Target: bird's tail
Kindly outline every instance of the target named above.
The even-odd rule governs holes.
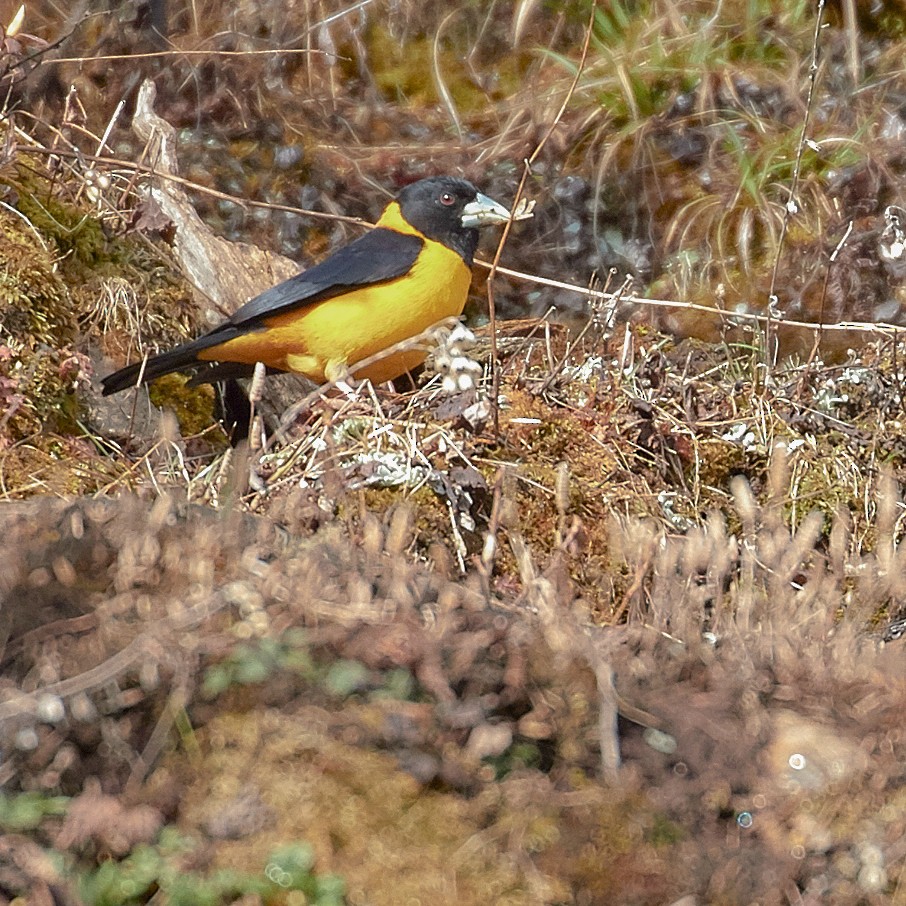
[[[201,372],[214,371],[214,362],[199,361],[198,353],[231,338],[231,331],[216,331],[181,345],[172,350],[150,357],[143,361],[131,364],[101,379],[103,396],[107,396],[177,371]],[[194,383],[206,382],[204,376],[199,380],[197,376],[192,378]],[[211,376],[210,380],[222,380],[219,371],[216,376]]]
[[[150,357],[144,360],[125,367],[101,379],[103,396],[107,396],[152,380],[158,377],[196,365],[195,349],[190,352],[184,351],[184,347],[178,347],[174,350]]]

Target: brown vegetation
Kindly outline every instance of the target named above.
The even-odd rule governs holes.
[[[755,4],[539,4],[500,5],[214,4],[83,10],[65,24],[39,6],[5,31],[0,78],[7,99],[0,169],[0,522],[5,547],[0,583],[0,900],[67,903],[322,903],[880,904],[904,901],[904,578],[902,528],[904,353],[896,331],[873,322],[902,323],[901,10],[843,4],[822,33],[807,3],[778,12]],[[230,403],[172,377],[138,393],[102,399],[96,375],[196,332],[295,265],[315,259],[356,230],[336,214],[374,218],[386,191],[433,171],[459,172],[506,201],[534,153],[525,191],[538,202],[534,221],[514,227],[491,285],[498,314],[534,316],[495,324],[496,375],[489,327],[473,316],[474,338],[435,333],[433,363],[415,387],[330,389],[271,380],[237,449],[218,418]],[[155,78],[158,120],[136,100],[145,76]],[[269,246],[268,253],[221,241],[214,234]],[[450,361],[475,361],[458,383]]]

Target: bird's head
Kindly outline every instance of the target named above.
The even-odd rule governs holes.
[[[423,179],[409,185],[400,192],[396,200],[402,217],[413,227],[428,238],[442,242],[458,251],[470,266],[478,239],[477,228],[486,225],[507,223],[511,214],[505,207],[482,193],[470,182],[455,177],[441,176]]]

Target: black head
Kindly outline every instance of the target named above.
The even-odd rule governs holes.
[[[478,227],[486,224],[507,222],[510,212],[483,194],[470,182],[455,177],[439,176],[421,180],[406,187],[399,194],[396,199],[405,220],[430,239],[441,242],[458,252],[470,266],[478,241]]]

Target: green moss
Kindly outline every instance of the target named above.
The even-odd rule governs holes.
[[[91,375],[91,362],[84,353],[88,337],[113,361],[134,355],[136,337],[162,347],[179,341],[195,331],[195,308],[189,291],[150,243],[109,232],[92,210],[78,198],[70,181],[52,179],[24,164],[3,167],[0,182],[11,205],[0,210],[0,450],[4,450],[2,486],[13,496],[41,491],[65,494],[90,492],[111,479],[100,452],[84,439],[83,395]],[[186,396],[177,407],[186,434],[197,433],[212,422],[211,392],[202,390]]]
[[[170,409],[175,413],[182,435],[188,437],[200,434],[215,421],[214,414],[215,397],[213,388],[209,385],[189,387],[184,375],[170,374],[156,380],[149,386],[149,395],[152,403],[157,407]]]
[[[72,341],[75,330],[71,299],[58,270],[55,251],[33,231],[25,220],[5,210],[0,210],[0,340],[14,338],[31,346],[42,344],[57,347]]]
[[[2,209],[0,213],[0,351],[0,408],[5,413],[2,434],[13,441],[51,431],[72,429],[79,412],[79,402],[74,389],[82,364],[69,347],[77,334],[71,298],[57,270],[54,255],[22,218]]]
[[[653,814],[651,824],[646,830],[646,841],[656,847],[668,847],[680,842],[685,838],[684,829],[662,814]]]
[[[17,207],[41,235],[53,242],[60,257],[71,258],[82,266],[89,267],[109,256],[110,252],[107,238],[101,222],[83,207],[64,201],[58,193],[54,193],[50,182],[32,171],[20,166],[17,176],[6,181],[18,194]]]
[[[467,35],[453,23],[437,48],[435,34],[412,36],[403,42],[382,24],[374,20],[367,32],[366,43],[374,81],[388,100],[416,107],[434,106],[443,99],[439,95],[434,73],[439,69],[445,90],[458,114],[486,116],[489,100],[508,96],[519,88],[532,57],[514,50],[486,63],[482,68],[488,77],[480,86],[465,62],[463,49],[469,40]]]
[[[723,440],[719,438],[712,438],[698,444],[698,455],[694,463],[687,468],[687,474],[690,481],[695,481],[704,486],[726,490],[732,477],[742,474],[752,479],[754,462],[741,444]]]
[[[62,187],[37,171],[21,166],[0,176],[0,185],[9,186],[22,217],[11,215],[14,238],[31,272],[43,261],[32,282],[43,288],[44,297],[62,293],[61,297],[28,307],[37,313],[30,317],[49,319],[41,340],[57,347],[71,341],[77,321],[86,332],[98,328],[103,343],[114,357],[117,351],[132,350],[138,334],[151,343],[166,345],[183,340],[197,331],[197,312],[188,285],[180,279],[153,244],[108,229],[87,205],[65,199]],[[7,266],[2,270],[20,274],[23,269]],[[56,314],[51,320],[47,312]]]

